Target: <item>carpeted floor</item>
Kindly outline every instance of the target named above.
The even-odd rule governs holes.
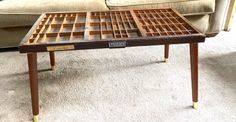
[[[48,53],[41,53],[38,55],[40,106],[40,118],[41,122],[118,122],[122,121],[155,122],[204,122],[208,121],[213,122],[236,122],[236,40],[233,36],[235,31],[227,33],[223,32],[216,37],[207,39],[206,42],[199,45],[199,110],[192,109],[190,72],[189,57],[189,50],[188,45],[177,45],[171,46],[169,63],[163,63],[163,46],[154,46],[108,50],[110,49],[61,52],[56,53],[57,68],[54,72],[50,71],[49,58]],[[0,122],[25,122],[32,121],[31,103],[29,87],[27,62],[26,55],[15,52],[2,52],[0,55]]]

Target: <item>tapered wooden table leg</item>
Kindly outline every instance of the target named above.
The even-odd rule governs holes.
[[[164,48],[164,52],[165,62],[168,62],[169,54],[169,44],[166,44]]]
[[[191,67],[191,71],[192,87],[192,94],[193,104],[193,108],[197,109],[198,107],[198,43],[190,43],[190,55]]]
[[[55,53],[53,52],[49,52],[50,58],[51,69],[54,70],[55,68]]]
[[[29,53],[27,54],[28,60],[29,73],[30,85],[31,94],[32,104],[32,109],[34,118],[34,122],[38,122],[39,112],[39,103],[38,88],[38,82],[37,67],[37,54],[35,53]]]

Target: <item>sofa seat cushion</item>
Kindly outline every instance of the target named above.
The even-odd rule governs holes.
[[[6,28],[1,28],[0,31],[0,38],[1,36],[0,43],[0,49],[3,48],[17,47],[22,39],[23,39],[27,32],[30,30],[31,26],[27,26],[29,27],[22,27]]]
[[[45,12],[68,11],[83,11],[104,10],[108,10],[108,9],[105,3],[105,0],[32,0],[2,0],[4,1],[0,1],[0,28],[6,27],[25,26],[31,25],[36,21],[40,14],[44,13]]]
[[[215,8],[215,0],[106,0],[107,4],[109,8],[114,10],[119,9],[139,9],[164,8],[168,8],[170,7],[177,10],[178,11],[182,14],[187,15],[202,15],[206,14],[213,13]]]

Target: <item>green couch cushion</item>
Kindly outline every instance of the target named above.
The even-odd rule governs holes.
[[[106,0],[108,6],[125,6],[134,5],[138,5],[153,4],[159,4],[168,3],[183,2],[196,1],[198,0]]]
[[[106,0],[106,2],[109,8],[114,10],[119,9],[138,9],[157,8],[165,8],[170,7],[175,9],[181,13],[187,15],[202,15],[206,14],[213,13],[215,8],[215,0]]]
[[[42,13],[46,12],[67,11],[83,11],[104,10],[108,10],[108,9],[105,3],[105,0],[2,0],[4,1],[0,1],[0,28],[8,27],[23,26],[28,26],[33,24],[37,19],[40,15]]]

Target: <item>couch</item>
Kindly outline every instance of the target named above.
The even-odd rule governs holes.
[[[16,47],[40,15],[40,14],[45,12],[66,11],[93,11],[100,10],[98,11],[126,9],[149,8],[154,8],[171,7],[177,10],[193,23],[201,32],[208,34],[215,34],[222,30],[227,4],[229,0],[32,0],[2,0],[0,3],[0,48],[12,47]]]

